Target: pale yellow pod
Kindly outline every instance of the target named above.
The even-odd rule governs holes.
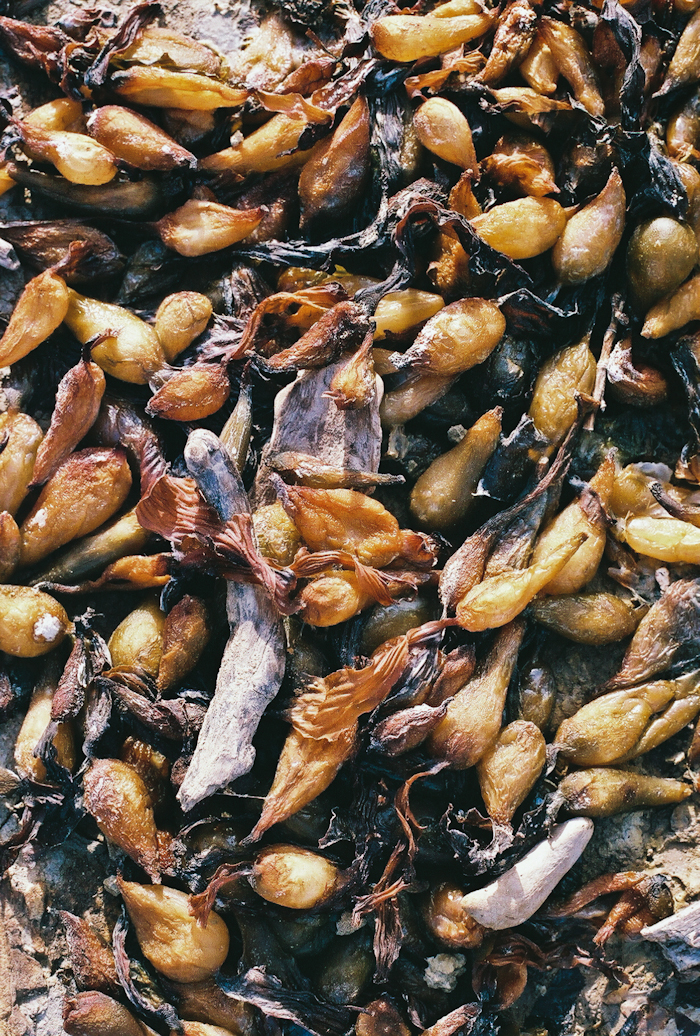
[[[28,776],[37,781],[44,782],[47,776],[46,768],[41,760],[34,756],[34,751],[51,720],[51,711],[53,695],[56,688],[56,680],[46,677],[37,684],[32,694],[27,712],[17,737],[14,748],[14,758],[18,773],[22,776]],[[59,723],[52,743],[56,750],[57,762],[71,772],[75,767],[76,757],[74,740],[71,724],[67,722]]]
[[[466,118],[457,106],[445,98],[431,97],[414,113],[413,124],[419,141],[430,151],[449,163],[456,165],[478,178],[478,163],[472,139],[471,129]]]
[[[632,635],[645,611],[645,608],[635,608],[633,602],[610,593],[593,593],[557,596],[535,601],[530,605],[530,611],[535,620],[547,628],[577,643],[596,645],[613,643]]]
[[[69,303],[69,290],[62,278],[49,269],[28,281],[16,304],[4,333],[0,341],[0,366],[10,366],[27,355],[48,338],[60,325],[66,316]]]
[[[21,548],[21,538],[18,527],[13,517],[6,511],[0,511],[0,583],[4,583],[9,580],[12,574],[19,564]]]
[[[550,522],[537,539],[532,558],[532,564],[541,563],[561,544],[571,540],[578,533],[587,537],[575,554],[544,588],[547,594],[573,594],[587,584],[596,574],[604,553],[607,529],[605,517],[593,500],[587,509],[580,499],[574,501]],[[603,507],[607,507],[613,489],[615,473],[614,460],[610,457],[603,463],[590,483],[590,487],[597,495]]]
[[[314,149],[296,150],[300,138],[308,124],[305,119],[292,117],[279,112],[262,126],[252,132],[238,144],[203,159],[199,165],[206,170],[216,172],[230,170],[245,175],[256,172],[261,173],[293,168],[305,164]]]
[[[265,900],[289,909],[310,909],[319,905],[329,898],[337,886],[340,875],[339,868],[320,854],[290,845],[272,845],[259,853],[254,862],[250,882],[255,891]]]
[[[405,384],[394,390],[384,394],[380,408],[380,416],[383,427],[391,427],[403,424],[419,414],[424,409],[445,395],[455,380],[456,375],[436,375],[428,373],[420,373],[410,378]]]
[[[392,360],[398,368],[409,365],[425,371],[433,376],[450,376],[462,373],[485,361],[499,343],[505,331],[506,321],[497,304],[491,300],[479,298],[463,298],[445,307],[429,320],[418,334],[413,344],[405,354],[393,354]]]
[[[683,327],[691,321],[700,318],[700,274],[696,274],[671,295],[656,303],[647,313],[641,333],[643,337],[657,339]]]
[[[588,346],[588,336],[580,342],[557,353],[543,364],[537,378],[529,412],[537,427],[553,444],[560,442],[577,417],[578,411],[576,396],[580,393],[590,394],[594,386],[597,366],[596,361]]]
[[[672,563],[700,564],[700,529],[687,522],[672,517],[662,518],[641,516],[631,518],[621,525],[622,538],[630,547],[639,553],[657,560]]]
[[[526,56],[519,66],[519,72],[527,84],[539,94],[550,95],[555,93],[559,76],[559,69],[550,49],[539,34],[537,34]]]
[[[679,39],[669,65],[660,93],[665,94],[682,85],[697,82],[700,77],[700,11],[696,11],[686,25]]]
[[[645,730],[652,715],[663,709],[673,700],[675,687],[673,681],[662,680],[637,687],[608,693],[588,703],[560,724],[554,740],[554,745],[565,760],[578,766],[604,765],[619,761],[632,750]]]
[[[561,282],[565,284],[581,283],[601,273],[608,267],[621,240],[625,225],[626,197],[619,171],[614,168],[602,192],[586,206],[571,217],[552,251],[552,265]]]
[[[0,455],[0,510],[14,516],[26,494],[31,480],[38,449],[43,437],[42,429],[28,414],[13,410],[0,414],[0,441],[4,441],[4,447]]]
[[[262,506],[256,509],[252,516],[253,526],[260,550],[263,556],[272,560],[283,566],[287,566],[291,564],[301,544],[301,539],[297,528],[280,503],[277,501],[272,504]]]
[[[105,372],[123,381],[135,384],[147,384],[150,377],[164,365],[165,357],[155,329],[124,308],[80,295],[69,288],[69,303],[64,321],[82,345],[97,335],[103,334],[107,336],[92,348],[91,357]]]
[[[432,18],[452,18],[458,16],[481,14],[483,13],[483,6],[476,0],[448,0],[448,2],[440,4],[434,10],[430,12]]]
[[[553,199],[537,197],[525,197],[498,205],[470,221],[476,233],[492,247],[516,260],[532,258],[552,248],[565,230],[567,224],[565,211],[559,203]]]
[[[546,762],[546,749],[545,740],[540,730],[534,723],[517,719],[502,729],[493,745],[489,747],[477,764],[477,774],[482,795],[489,815],[495,822],[503,824],[511,821],[514,814],[532,789]]]
[[[219,915],[212,911],[203,927],[189,912],[189,897],[185,892],[159,885],[140,885],[119,880],[120,890],[144,955],[159,972],[172,981],[185,983],[200,982],[210,977],[220,968],[227,956],[229,945],[228,929]]]
[[[83,132],[86,126],[86,119],[82,103],[72,98],[62,97],[48,102],[32,110],[22,121],[37,129],[47,131],[62,131]]]
[[[50,161],[65,179],[75,184],[100,186],[108,183],[115,177],[117,170],[117,163],[113,154],[99,142],[84,134],[60,130],[37,130],[30,126],[24,126],[22,133],[27,150],[37,159]]]
[[[123,666],[130,669],[143,669],[153,677],[157,676],[163,650],[163,638],[166,616],[161,610],[157,600],[148,600],[128,614],[116,628],[109,639],[108,645],[114,666]]]
[[[5,163],[0,163],[0,197],[16,185],[16,181],[10,176],[5,167]]]
[[[154,66],[137,66],[116,74],[111,78],[110,87],[117,95],[138,105],[200,111],[210,111],[224,107],[237,107],[244,103],[249,95],[246,89],[233,88],[222,82],[196,73],[172,71]]]
[[[375,325],[374,340],[383,340],[387,333],[400,334],[432,317],[444,307],[444,301],[440,295],[415,289],[410,288],[388,293],[379,301],[373,317]]]
[[[194,341],[205,330],[213,312],[212,303],[206,295],[192,291],[182,291],[167,296],[158,307],[155,318],[155,329],[164,352],[166,360],[170,363]]]
[[[530,565],[527,569],[516,571],[508,570],[485,579],[472,588],[456,605],[456,615],[459,625],[471,632],[478,632],[503,626],[517,617],[534,598],[558,573],[574,555],[584,540],[584,534],[578,534],[570,541],[560,545],[539,563]]]
[[[259,225],[264,213],[262,208],[239,210],[212,201],[189,199],[184,205],[160,219],[156,226],[164,244],[185,257],[196,257],[226,248],[244,239]]]
[[[432,16],[391,15],[379,19],[372,25],[370,30],[374,47],[382,56],[398,62],[411,62],[423,57],[432,57],[476,38],[486,32],[492,23],[492,15],[476,14],[445,18]]]
[[[24,586],[2,585],[0,589],[0,650],[17,657],[34,657],[51,651],[73,627],[64,609],[52,596],[33,588]]]

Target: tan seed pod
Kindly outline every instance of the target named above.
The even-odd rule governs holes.
[[[60,326],[67,314],[69,302],[69,291],[63,279],[51,270],[46,270],[28,282],[16,304],[4,333],[0,341],[0,366],[10,366],[27,355],[43,342]]]
[[[697,161],[699,153],[698,146],[700,142],[700,100],[695,91],[679,108],[675,110],[666,123],[666,143],[669,155],[680,163],[686,163],[690,161]]]
[[[698,259],[698,242],[691,227],[669,217],[658,217],[640,224],[635,230],[630,239],[627,251],[627,271],[629,284],[638,305],[643,312],[662,297],[674,292],[692,271]]]
[[[586,538],[577,552],[571,559],[545,587],[545,592],[549,594],[568,594],[575,593],[588,583],[596,574],[605,549],[607,526],[606,511],[612,492],[615,476],[615,462],[611,454],[598,469],[581,497],[570,504],[546,526],[537,539],[532,557],[532,564],[540,564],[561,545],[582,533]]]
[[[194,421],[202,419],[218,412],[230,396],[230,383],[227,372],[221,365],[198,363],[168,373],[168,378],[149,400],[146,410],[149,415],[176,421]]]
[[[485,213],[472,219],[471,223],[476,233],[492,247],[515,260],[527,259],[541,254],[554,246],[566,228],[566,215],[561,205],[553,199],[538,197],[527,197],[497,205]]]
[[[549,48],[560,72],[569,83],[576,98],[592,116],[602,116],[606,110],[600,91],[594,66],[589,52],[580,34],[575,30],[561,21],[543,16],[538,23],[538,32]]]
[[[428,750],[433,757],[446,760],[454,769],[465,769],[476,764],[497,737],[501,726],[505,698],[525,628],[520,620],[510,624],[498,634],[492,650],[487,658],[478,668],[475,674],[457,693],[449,703],[446,714],[428,739]]]
[[[546,747],[543,735],[536,724],[517,719],[502,729],[495,742],[486,751],[477,764],[477,774],[482,795],[488,814],[496,823],[503,824],[510,823],[515,812],[532,789],[546,762]]]
[[[640,739],[653,715],[663,710],[674,698],[676,691],[675,681],[659,680],[628,689],[609,692],[583,706],[572,716],[561,723],[557,731],[554,743],[562,758],[575,765],[582,766],[605,765],[619,761],[631,751]]]
[[[210,636],[207,608],[202,600],[190,595],[185,595],[171,610],[165,620],[163,631],[162,653],[158,667],[157,680],[158,690],[162,692],[177,686],[197,663],[208,643]]]
[[[119,885],[127,910],[134,926],[141,950],[157,971],[174,982],[187,983],[201,982],[210,977],[220,968],[227,956],[229,945],[229,934],[224,921],[214,911],[210,911],[206,924],[201,927],[189,911],[189,898],[186,893],[160,885],[141,885],[120,880]]]
[[[603,272],[610,264],[624,232],[626,205],[626,196],[618,169],[613,169],[605,187],[599,195],[571,217],[554,247],[552,254],[553,267],[561,282],[565,284],[581,283]]]
[[[433,57],[478,37],[485,33],[492,24],[492,16],[483,14],[476,14],[443,18],[431,16],[392,15],[375,20],[370,30],[374,47],[383,56],[397,62],[409,62],[425,57]]]
[[[527,568],[517,571],[507,569],[489,577],[477,584],[456,604],[456,616],[460,625],[471,632],[477,632],[502,626],[516,618],[543,588],[559,573],[585,542],[586,534],[580,533],[560,544],[539,562],[534,562]]]
[[[314,149],[314,153],[304,165],[298,181],[298,191],[301,208],[301,225],[302,229],[321,219],[332,219],[345,213],[358,199],[363,190],[369,172],[370,152],[370,120],[368,103],[364,97],[358,97],[334,132]]]
[[[71,454],[60,466],[47,483],[21,526],[22,545],[21,552],[21,565],[33,565],[59,547],[93,531],[110,518],[123,505],[131,486],[131,475],[124,451],[117,449],[87,449]]]
[[[52,100],[32,110],[24,119],[24,123],[34,128],[47,131],[60,130],[75,132],[81,132],[85,130],[86,120],[82,103],[72,98],[63,97]]]
[[[340,872],[338,867],[321,855],[310,850],[288,845],[273,845],[260,852],[254,860],[250,881],[253,888],[264,899],[284,908],[305,910],[318,906],[327,900],[337,888],[340,880]]]
[[[397,369],[408,366],[441,377],[457,375],[483,362],[498,344],[505,330],[506,321],[497,304],[490,300],[478,298],[465,298],[444,307],[426,323],[407,352],[393,354],[391,359]]]
[[[263,556],[272,560],[283,566],[291,564],[301,544],[301,539],[298,529],[279,502],[257,508],[253,515],[253,525],[260,549]]]
[[[308,124],[304,118],[296,118],[280,113],[272,117],[267,123],[255,130],[235,146],[209,156],[200,163],[202,168],[211,172],[220,172],[228,170],[246,175],[256,172],[262,173],[291,169],[305,164],[314,153],[314,149],[298,151],[297,146],[301,136]]]
[[[420,526],[432,530],[445,531],[465,519],[472,505],[481,473],[500,439],[502,408],[495,408],[482,416],[468,431],[459,444],[447,453],[437,458],[417,481],[411,493],[410,502],[411,512]]]
[[[33,691],[29,706],[16,740],[14,748],[14,758],[18,773],[40,782],[46,781],[47,771],[42,761],[33,754],[51,719],[51,710],[53,694],[56,688],[58,674],[51,665]],[[57,762],[71,772],[76,766],[76,753],[72,728],[69,722],[59,723],[52,743],[56,751]]]
[[[63,1029],[71,1036],[146,1036],[147,1031],[128,1009],[116,1000],[102,992],[91,990],[78,993],[75,997],[66,997],[63,1006]]]
[[[641,333],[644,338],[657,339],[683,327],[689,322],[700,318],[700,274],[695,274],[672,294],[660,300],[647,312]]]
[[[250,234],[260,222],[264,211],[260,208],[239,210],[211,201],[189,199],[184,205],[165,216],[155,225],[165,246],[187,257],[196,257],[226,248],[242,240]]]
[[[132,553],[143,551],[150,539],[152,534],[140,525],[134,509],[126,513],[93,535],[86,537],[71,545],[46,567],[35,572],[32,580],[33,584],[46,583],[75,583],[88,574],[101,569],[106,565]]]
[[[655,517],[643,515],[631,518],[621,523],[621,536],[626,543],[639,553],[657,560],[673,563],[700,564],[700,529],[685,521],[670,517]]]
[[[668,67],[660,93],[665,94],[682,86],[697,82],[700,77],[700,11],[694,8],[695,12],[686,25],[679,39]]]
[[[32,657],[45,654],[53,649],[71,629],[72,625],[63,607],[49,595],[31,587],[4,585],[0,587],[0,650],[17,657]]]
[[[497,143],[492,154],[483,160],[482,167],[484,173],[503,186],[510,186],[531,197],[541,197],[559,190],[554,177],[554,164],[547,150],[533,138],[522,135],[509,134],[501,138]]]
[[[469,915],[462,906],[463,889],[451,883],[443,883],[432,890],[424,909],[424,916],[428,930],[440,942],[453,949],[467,948],[472,949],[482,945],[485,929]]]
[[[83,919],[66,911],[59,911],[65,932],[73,977],[79,990],[95,990],[112,995],[121,995],[122,988],[118,978],[112,950],[101,936]]]
[[[566,776],[557,788],[557,794],[562,796],[567,814],[573,816],[604,817],[645,808],[676,804],[683,801],[692,794],[691,786],[678,780],[646,775],[601,767],[573,772]]]
[[[546,731],[549,726],[549,722],[555,702],[557,691],[553,673],[551,669],[536,658],[527,664],[521,672],[518,690],[518,705],[519,719],[534,723],[541,730]]]
[[[167,296],[158,307],[155,318],[155,329],[161,344],[167,362],[172,363],[178,355],[182,352],[205,330],[213,312],[212,304],[208,297],[198,292],[182,291]]]
[[[21,551],[21,538],[18,526],[12,517],[6,510],[0,513],[0,582],[6,582],[19,564]]]
[[[358,410],[368,406],[373,402],[377,393],[377,381],[375,373],[372,345],[373,336],[370,330],[360,348],[346,360],[333,376],[326,396],[332,399],[339,410]]]
[[[42,430],[33,418],[26,414],[16,410],[10,410],[0,414],[0,441],[4,441],[4,447],[0,453],[0,510],[5,511],[14,517],[27,492],[31,481],[37,453],[43,436]]]
[[[550,49],[538,31],[527,54],[519,66],[519,73],[528,85],[539,94],[550,95],[555,93],[559,76],[559,69]]]
[[[117,163],[114,155],[106,147],[85,134],[59,130],[47,130],[39,129],[28,124],[16,122],[21,134],[23,143],[31,157],[39,161],[47,161],[52,163],[60,174],[70,183],[97,186],[106,184],[113,180],[117,171]]]
[[[172,982],[170,988],[177,1005],[180,1016],[223,1028],[234,1036],[259,1036],[258,1010],[250,1004],[226,995],[221,988],[213,979],[194,982]]]
[[[85,806],[107,839],[125,852],[157,883],[160,879],[157,832],[153,815],[152,801],[145,783],[133,767],[124,762],[114,759],[94,759],[83,778],[83,791]]]
[[[146,384],[151,376],[163,366],[165,358],[155,330],[128,310],[118,306],[83,296],[69,288],[69,304],[65,317],[66,325],[83,345],[96,336],[101,338],[91,351],[92,360],[107,373],[121,380],[136,384]]]
[[[313,580],[304,588],[299,596],[301,618],[311,626],[328,627],[347,620],[371,604],[374,599],[360,588],[356,574],[350,571],[340,571],[335,573],[321,576]]]
[[[633,601],[605,592],[598,593],[563,595],[533,602],[530,608],[533,618],[543,626],[574,642],[593,645],[602,645],[619,641],[631,635],[635,630],[644,612],[644,608],[635,608]]]
[[[135,104],[160,108],[177,108],[186,110],[207,111],[241,106],[249,96],[247,90],[230,87],[224,83],[196,73],[172,71],[163,68],[139,66],[115,74],[110,81],[111,89],[119,96]]]
[[[579,393],[590,394],[593,390],[597,366],[586,337],[581,342],[561,350],[544,363],[537,377],[529,412],[537,427],[553,444],[559,443],[576,419],[578,412],[576,397]]]
[[[392,1003],[385,999],[379,999],[371,1002],[363,1008],[361,1013],[358,1017],[355,1027],[356,1036],[410,1036],[410,1031],[397,1010]]]
[[[456,105],[444,98],[434,97],[429,99],[414,113],[413,124],[418,138],[424,147],[446,161],[459,167],[478,179],[478,162],[472,139],[471,129],[466,118]]]
[[[195,167],[196,161],[195,156],[180,145],[149,120],[129,109],[114,105],[106,105],[96,109],[88,120],[88,130],[91,136],[119,159],[138,169],[165,171],[180,167]]]
[[[163,798],[170,773],[170,766],[166,757],[148,744],[129,735],[125,741],[120,752],[120,760],[134,769],[141,778],[146,787],[154,809],[158,806]]]
[[[436,375],[428,373],[414,374],[400,387],[384,394],[380,408],[380,416],[383,427],[389,428],[403,424],[415,417],[427,407],[445,395],[454,382],[457,375]]]
[[[101,368],[95,363],[83,360],[69,370],[58,385],[55,404],[50,426],[38,449],[30,487],[41,485],[50,477],[88,432],[97,416],[106,385],[105,377]]]
[[[116,628],[110,637],[108,645],[114,666],[121,666],[133,670],[144,669],[150,676],[157,677],[163,649],[163,636],[166,618],[160,608],[157,600],[149,600],[130,612]]]
[[[440,295],[409,288],[386,294],[378,304],[374,314],[375,328],[374,338],[377,341],[385,339],[388,331],[394,334],[401,334],[424,322],[441,310],[444,306],[444,301]]]

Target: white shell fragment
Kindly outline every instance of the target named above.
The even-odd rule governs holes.
[[[230,582],[227,588],[227,614],[231,634],[224,652],[217,678],[215,693],[206,715],[193,757],[177,796],[185,813],[205,797],[215,793],[250,770],[256,757],[252,741],[264,710],[277,693],[284,675],[286,653],[284,630],[278,613],[262,587]],[[184,452],[189,469],[209,503],[216,508],[223,520],[228,520],[233,514],[247,512],[250,507],[240,478],[219,439],[207,430],[197,430],[190,435]]]
[[[696,901],[672,915],[641,930],[641,936],[649,941],[658,943],[665,956],[680,972],[700,966],[700,901]]]
[[[529,919],[544,903],[561,879],[581,856],[593,833],[594,825],[590,818],[574,818],[554,828],[549,838],[538,844],[511,868],[490,884],[463,897],[461,904],[467,913],[486,928],[501,930],[517,926]]]

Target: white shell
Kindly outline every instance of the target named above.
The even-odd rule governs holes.
[[[546,900],[562,878],[579,858],[593,834],[594,826],[590,818],[575,818],[553,828],[549,838],[537,845],[509,870],[487,886],[464,896],[461,901],[464,910],[479,923],[490,929],[499,930],[515,927],[530,918]]]

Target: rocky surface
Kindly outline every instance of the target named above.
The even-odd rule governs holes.
[[[0,1036],[61,1036],[61,996],[71,981],[59,912],[62,908],[87,917],[108,939],[116,907],[103,882],[115,869],[103,841],[89,841],[75,835],[62,846],[35,854],[23,850],[0,884]],[[547,975],[531,969],[527,990],[510,1014],[526,1030],[536,1022],[546,1003],[549,1018],[554,1003],[558,1012],[557,1031],[550,1030],[549,1036],[582,1036],[592,1032],[630,1036],[685,1036],[700,1032],[700,998],[696,990],[700,967],[677,974],[656,943],[613,936],[607,947],[628,978],[620,982],[590,967]],[[610,871],[641,870],[670,876],[677,910],[700,897],[700,806],[696,796],[676,808],[633,813],[596,822],[595,834],[583,858],[565,880],[564,891],[570,892],[592,877]],[[167,23],[213,41],[226,53],[235,53],[251,21],[238,0],[190,0],[185,4],[164,0]],[[555,660],[560,692],[554,724],[573,712],[616,667],[623,650],[618,646],[595,653],[562,642],[561,655]],[[52,97],[46,84],[28,78],[0,58],[0,92],[12,99],[21,96],[25,109]],[[681,776],[689,734],[685,731],[644,761],[650,772]],[[0,280],[0,318],[7,317],[22,286],[21,274],[3,271]],[[15,716],[0,732],[0,765],[11,766],[12,747],[21,718]],[[28,218],[29,212],[18,190],[0,200],[0,218]],[[30,17],[38,22],[55,22],[70,4],[56,3],[36,7]],[[15,821],[0,805],[0,837],[4,840]],[[31,218],[41,217],[40,206],[33,206]]]

